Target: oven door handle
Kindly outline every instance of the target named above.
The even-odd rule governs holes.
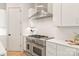
[[[42,47],[46,47],[42,45],[37,43],[33,43],[36,45]]]

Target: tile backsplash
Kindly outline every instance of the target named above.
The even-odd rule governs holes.
[[[55,34],[57,39],[68,40],[69,39],[73,39],[75,35],[75,33],[79,33],[79,27],[61,27],[57,28],[56,34]]]
[[[47,18],[43,19],[40,19],[32,20],[35,25],[35,26],[38,30],[39,31],[38,34],[44,35],[53,36],[54,35],[53,32],[53,22],[52,18]]]
[[[45,19],[37,20],[33,20],[34,23],[36,28],[39,30],[39,34],[48,35],[49,36],[53,36],[57,39],[64,40],[73,39],[75,35],[75,33],[79,33],[79,27],[73,27],[75,26],[71,27],[57,27],[53,25],[53,19],[51,18],[47,18]]]
[[[73,39],[75,35],[74,33],[79,33],[79,27],[77,26],[76,28],[75,26],[71,27],[70,26],[68,27],[57,27],[53,25],[53,19],[51,18],[45,18],[43,19],[34,19],[31,21],[35,24],[34,25],[38,30],[38,34],[45,35],[53,37],[55,37],[55,39],[62,40]],[[26,23],[25,21],[25,24],[23,25],[26,29],[29,25],[27,23],[29,22]]]

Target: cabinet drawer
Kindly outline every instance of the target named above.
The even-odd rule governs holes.
[[[46,46],[56,46],[56,43],[51,42],[47,41],[46,42]]]
[[[57,55],[60,56],[75,56],[76,50],[76,49],[69,47],[61,45],[57,45]]]
[[[56,44],[49,42],[47,42],[46,45],[46,55],[51,56],[56,56]]]
[[[52,56],[56,56],[56,49],[52,49],[52,47],[50,50],[50,47],[46,49],[46,55]]]
[[[46,50],[52,52],[52,54],[55,50],[56,52],[56,46],[46,46]]]
[[[46,45],[46,50],[48,50],[52,52],[53,51],[51,50],[56,51],[56,44],[55,43],[47,42]]]
[[[79,56],[79,49],[76,49],[76,56]]]
[[[56,52],[54,52],[56,51],[52,52],[48,50],[46,50],[46,56],[56,56]]]

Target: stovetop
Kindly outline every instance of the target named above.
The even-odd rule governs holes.
[[[29,35],[29,37],[40,38],[48,38],[48,36],[40,35]]]
[[[30,35],[26,37],[28,39],[26,40],[32,43],[39,44],[45,46],[46,46],[46,40],[51,39],[53,39],[53,37],[49,38],[48,36],[40,35]]]

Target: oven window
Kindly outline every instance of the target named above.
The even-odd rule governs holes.
[[[33,47],[33,52],[38,55],[41,56],[42,56],[42,50],[36,47]]]
[[[27,48],[29,51],[29,44],[27,44]]]

